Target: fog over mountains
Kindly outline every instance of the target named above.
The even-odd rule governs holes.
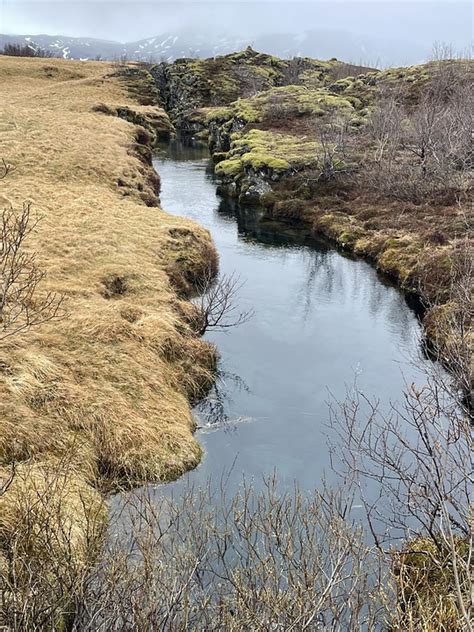
[[[125,55],[128,59],[147,60],[172,60],[185,56],[207,57],[232,52],[251,45],[254,49],[283,57],[304,56],[326,59],[334,57],[351,62],[373,66],[406,65],[421,63],[429,57],[434,41],[450,43],[456,51],[463,51],[472,44],[472,8],[470,3],[456,0],[414,0],[394,2],[390,0],[363,1],[355,0],[290,0],[146,0],[90,0],[79,2],[64,0],[0,0],[0,31],[8,35],[0,36],[0,46],[8,42],[21,42],[51,50],[62,57],[80,59],[115,59]]]
[[[405,43],[399,41],[364,37],[342,31],[306,31],[299,34],[285,33],[263,34],[259,36],[246,38],[223,33],[212,37],[205,33],[192,33],[184,31],[162,33],[156,36],[126,43],[85,37],[70,37],[59,35],[0,35],[0,48],[9,43],[19,43],[52,51],[58,57],[83,60],[94,59],[114,60],[124,57],[130,60],[149,61],[172,61],[180,57],[210,57],[239,50],[251,45],[254,49],[286,58],[296,56],[306,56],[324,59],[335,57],[348,61],[374,66],[379,65],[413,63],[424,61],[429,52],[423,45],[415,42]],[[401,49],[405,51],[404,55],[398,54]]]

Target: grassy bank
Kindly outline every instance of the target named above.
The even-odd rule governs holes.
[[[2,97],[0,156],[13,167],[1,184],[2,208],[20,209],[25,201],[32,202],[32,212],[41,219],[28,241],[28,251],[36,253],[37,265],[48,273],[40,289],[64,295],[65,317],[0,341],[0,463],[5,477],[12,462],[16,464],[15,478],[0,500],[0,546],[6,551],[32,517],[41,518],[44,502],[57,505],[63,527],[66,518],[80,541],[86,523],[100,514],[102,492],[147,481],[168,481],[200,462],[201,448],[193,436],[194,424],[189,404],[211,380],[216,358],[215,348],[198,338],[189,326],[187,296],[200,275],[217,267],[217,257],[208,232],[188,220],[168,215],[158,205],[159,180],[150,163],[151,147],[159,135],[168,136],[172,127],[164,111],[152,104],[154,84],[147,72],[106,63],[0,57]],[[62,485],[47,483],[68,465]]]

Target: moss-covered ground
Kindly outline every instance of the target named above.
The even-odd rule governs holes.
[[[330,84],[342,69],[351,68],[351,75],[356,70],[361,72],[367,68],[347,65],[337,60],[321,61],[308,58],[299,58],[288,60],[255,51],[249,46],[246,50],[205,60],[187,58],[179,59],[171,64],[159,64],[151,71],[160,87],[164,104],[174,120],[187,117],[192,110],[205,107],[215,107],[228,104],[240,98],[247,98],[274,87],[298,84],[313,88]]]

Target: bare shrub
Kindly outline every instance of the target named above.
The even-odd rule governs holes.
[[[382,90],[378,102],[378,106],[372,114],[366,127],[366,129],[374,145],[374,159],[377,164],[385,159],[390,167],[400,142],[403,113],[399,105],[399,100],[396,93],[392,90]]]
[[[414,630],[472,630],[472,616],[474,609],[472,586],[472,562],[474,550],[474,538],[471,503],[473,456],[472,431],[468,411],[453,398],[443,373],[431,375],[425,387],[407,386],[404,405],[384,408],[377,402],[371,401],[356,389],[344,403],[331,407],[334,426],[340,430],[337,453],[342,459],[344,475],[350,478],[359,489],[366,511],[367,521],[377,547],[391,563],[397,590],[397,600],[391,607],[393,629]],[[368,480],[376,483],[377,493],[371,496],[366,492]]]
[[[287,61],[285,72],[285,83],[292,85],[297,85],[301,84],[300,74],[307,68],[304,58],[299,57],[293,57]]]
[[[425,321],[430,340],[427,344],[430,354],[449,370],[458,399],[472,411],[474,411],[474,393],[472,354],[472,338],[474,311],[474,296],[472,290],[474,283],[474,269],[473,246],[468,234],[462,239],[457,239],[453,241],[448,273],[449,281],[443,284],[440,298],[432,290],[432,276],[429,269],[420,277],[420,294],[428,298],[424,301],[428,311]]]
[[[33,484],[34,496],[18,496],[32,520],[18,524],[17,556],[6,563],[21,572],[3,574],[0,589],[0,620],[10,630],[66,629],[79,631],[138,630],[298,630],[371,631],[380,630],[435,631],[472,630],[472,511],[468,500],[472,484],[472,440],[466,412],[455,404],[442,374],[435,373],[423,389],[408,385],[404,405],[385,410],[356,390],[346,402],[332,405],[332,420],[341,433],[334,455],[341,461],[345,484],[337,491],[324,486],[312,494],[279,487],[275,477],[266,480],[262,491],[244,483],[237,493],[227,496],[224,483],[202,489],[185,488],[176,500],[149,488],[113,502],[107,543],[97,556],[78,562],[77,549],[66,544],[73,541],[70,521],[51,493],[56,487],[64,491],[63,502],[69,497],[68,477],[59,469],[46,483]],[[365,504],[368,529],[354,519],[355,497]],[[88,544],[98,552],[98,531],[91,527]],[[376,481],[376,493],[367,494],[367,481]],[[40,550],[39,561],[28,554]]]
[[[284,94],[275,93],[269,97],[265,108],[264,117],[264,122],[269,125],[275,124],[279,124],[286,119],[301,115],[299,108],[298,103],[288,100]]]
[[[268,479],[260,493],[247,484],[229,499],[222,490],[187,488],[178,501],[148,493],[132,494],[114,511],[107,542],[95,564],[95,555],[85,558],[79,554],[71,519],[63,505],[70,490],[67,476],[56,471],[46,485],[37,483],[30,493],[18,498],[30,517],[14,530],[4,557],[0,579],[0,624],[11,631],[62,629],[81,631],[136,630],[237,630],[359,630],[361,625],[371,631],[380,613],[378,585],[370,580],[381,570],[363,540],[361,529],[349,519],[352,497],[336,492],[316,493],[309,497],[298,490],[278,491],[275,479]],[[102,536],[99,514],[87,511],[90,523],[79,549],[98,552]],[[84,508],[90,502],[84,497]]]
[[[199,308],[200,314],[198,329],[198,335],[204,335],[208,330],[220,331],[224,331],[230,328],[241,325],[249,320],[253,315],[253,310],[248,310],[240,311],[236,303],[236,298],[244,283],[235,274],[227,275],[222,275],[216,278],[212,273],[204,274],[204,278],[197,284],[196,290],[201,295],[197,302]]]
[[[12,165],[6,162],[5,159],[2,159],[0,169],[0,180],[5,178],[13,169]]]
[[[335,81],[349,77],[355,77],[358,75],[367,73],[370,70],[374,70],[378,66],[378,62],[374,65],[368,64],[358,64],[343,62],[338,62],[331,66],[329,74],[332,81]]]
[[[11,466],[10,471],[2,482],[0,486],[0,497],[7,492],[9,488],[13,482],[15,475],[16,469],[16,465],[14,461]]]
[[[65,313],[63,307],[64,296],[53,292],[39,293],[41,283],[47,274],[37,266],[35,254],[27,251],[25,247],[25,241],[38,224],[39,219],[31,217],[31,203],[25,203],[19,213],[12,209],[7,209],[2,212],[0,219],[0,339],[10,336],[50,320],[63,317]]]
[[[114,58],[112,62],[112,67],[120,69],[129,65],[129,61],[128,56],[125,52],[119,56],[114,56]]]
[[[75,471],[70,454],[60,462],[39,465],[18,464],[14,479],[0,501],[0,628],[12,631],[70,629],[77,609],[76,602],[83,588],[83,582],[93,566],[103,542],[105,522],[104,504],[100,497]]]
[[[355,165],[350,162],[349,153],[349,134],[348,127],[349,123],[346,117],[335,110],[329,110],[323,125],[317,125],[316,129],[320,146],[316,159],[317,181],[331,181],[345,174],[349,174],[355,169]]]
[[[238,64],[233,69],[233,75],[238,83],[242,96],[246,98],[256,95],[267,87],[267,83],[265,78],[255,73],[251,65]],[[216,95],[213,100],[216,104],[220,101]]]
[[[378,106],[372,115],[366,129],[374,151],[373,160],[368,159],[361,171],[366,184],[394,198],[418,204],[428,200],[445,199],[446,193],[452,193],[454,204],[457,199],[467,200],[472,184],[470,174],[473,164],[473,157],[471,131],[473,126],[473,94],[468,77],[469,71],[463,62],[446,61],[435,64],[431,69],[431,78],[415,105],[405,105],[401,90],[384,89],[379,96]]]
[[[135,495],[123,521],[128,525],[117,540],[111,541],[93,580],[88,581],[75,630],[120,630],[124,629],[163,630],[203,629],[208,630],[311,630],[326,629],[355,630],[365,623],[370,630],[377,611],[377,599],[370,585],[369,576],[373,569],[359,528],[347,519],[350,501],[341,494],[304,496],[297,490],[278,492],[275,480],[271,478],[260,493],[246,484],[229,500],[222,491],[187,489],[179,501]]]

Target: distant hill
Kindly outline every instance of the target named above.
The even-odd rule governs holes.
[[[40,48],[53,51],[58,57],[83,60],[100,58],[106,60],[119,59],[124,56],[128,59],[142,61],[171,61],[180,57],[210,57],[220,54],[224,54],[243,47],[243,40],[223,37],[210,43],[208,38],[198,36],[192,36],[185,39],[181,36],[170,33],[166,33],[159,36],[127,43],[83,37],[72,37],[43,35],[0,35],[0,49],[9,43],[27,44],[34,48]]]
[[[255,49],[285,58],[297,56],[307,56],[322,59],[334,57],[359,64],[374,66],[422,62],[428,52],[415,42],[392,41],[374,36],[366,37],[343,31],[308,31],[298,34],[281,33],[267,34],[249,39],[223,33],[218,35],[183,30],[175,33],[168,32],[149,38],[127,43],[83,37],[68,37],[60,35],[0,35],[0,48],[9,43],[27,44],[35,48],[40,48],[53,51],[58,57],[77,59],[99,59],[110,60],[119,59],[123,56],[130,60],[149,61],[173,61],[178,58],[189,57],[208,58],[244,49],[249,44]],[[402,58],[399,50],[404,50]]]

